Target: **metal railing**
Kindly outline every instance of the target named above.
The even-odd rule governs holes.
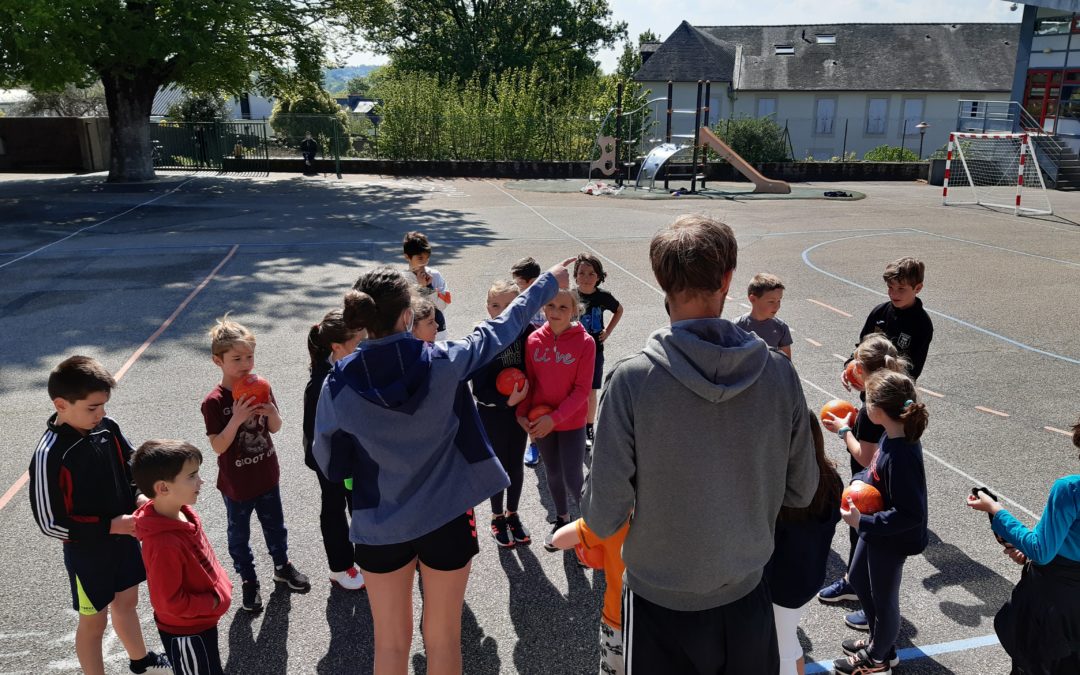
[[[960,132],[977,133],[992,133],[996,132],[1011,133],[1023,131],[1029,134],[1038,159],[1040,168],[1050,182],[1056,185],[1061,165],[1065,160],[1076,159],[1076,154],[1050,131],[1046,131],[1041,123],[1037,120],[1018,101],[959,100],[956,129]]]

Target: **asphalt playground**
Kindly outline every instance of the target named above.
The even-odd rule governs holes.
[[[816,185],[865,193],[859,201],[632,199],[520,190],[498,180],[372,177],[165,175],[148,186],[108,186],[102,176],[0,175],[0,399],[3,461],[0,467],[0,674],[78,672],[72,641],[76,624],[58,542],[40,534],[31,516],[24,474],[52,407],[44,390],[49,370],[66,356],[82,352],[99,358],[121,380],[107,409],[134,443],[158,436],[192,440],[212,459],[198,405],[220,376],[210,357],[206,330],[226,311],[257,333],[256,370],[272,382],[286,424],[276,436],[292,561],[314,581],[308,594],[274,591],[261,533],[252,538],[267,607],[260,615],[233,609],[220,622],[222,653],[230,673],[366,673],[372,668],[373,628],[366,596],[330,588],[319,532],[317,482],[301,460],[302,391],[307,378],[306,332],[369,265],[402,263],[400,243],[406,230],[425,230],[435,246],[433,259],[454,292],[447,316],[451,336],[462,336],[483,317],[486,288],[524,254],[546,266],[587,249],[603,257],[610,290],[627,310],[606,348],[608,363],[636,350],[667,317],[646,257],[650,235],[683,212],[704,212],[731,224],[740,239],[739,264],[725,318],[745,312],[744,286],[755,271],[776,272],[788,285],[780,315],[792,328],[794,359],[811,407],[844,393],[838,378],[869,308],[885,299],[881,272],[889,259],[918,255],[928,266],[923,298],[936,331],[920,386],[932,418],[924,440],[929,485],[931,546],[906,564],[901,599],[900,673],[1007,673],[1010,663],[994,637],[992,620],[1021,573],[993,540],[984,516],[963,505],[971,486],[988,485],[1028,525],[1036,522],[1054,478],[1076,471],[1078,458],[1065,433],[1080,411],[1080,193],[1050,193],[1056,216],[1023,219],[979,208],[941,207],[939,188],[913,182]],[[547,554],[539,544],[501,552],[483,531],[464,607],[463,646],[466,673],[595,673],[603,576],[580,569],[570,554]],[[814,601],[800,624],[811,673],[840,655],[840,640],[854,635],[842,623],[843,609]],[[213,485],[217,465],[209,460],[202,471],[208,482],[197,505],[218,555],[229,571],[223,502]],[[521,516],[534,535],[542,536],[551,513],[542,471],[527,469]],[[109,672],[127,672],[123,649],[110,630],[105,642]],[[838,527],[829,567],[830,579],[842,572],[848,534]],[[701,528],[715,527],[717,514],[696,512],[694,496],[674,494]],[[149,645],[158,645],[145,588],[139,608]],[[412,646],[414,671],[427,670],[418,629]],[[830,454],[847,470],[839,441],[827,438]],[[478,505],[478,525],[485,525],[489,507]]]

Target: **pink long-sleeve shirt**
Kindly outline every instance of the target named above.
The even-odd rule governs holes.
[[[583,427],[587,420],[589,394],[591,389],[596,350],[595,343],[580,324],[573,324],[557,337],[547,323],[532,333],[527,340],[525,357],[526,373],[530,384],[529,393],[516,409],[519,416],[526,416],[533,407],[544,404],[554,409],[551,415],[555,431],[566,431]]]

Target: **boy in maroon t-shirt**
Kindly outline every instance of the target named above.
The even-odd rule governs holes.
[[[234,402],[231,390],[236,382],[250,374],[254,366],[255,336],[247,328],[224,317],[210,331],[213,361],[222,371],[221,382],[206,396],[201,405],[207,434],[218,461],[217,487],[223,494],[228,517],[227,534],[229,552],[242,583],[242,607],[253,612],[263,609],[250,543],[250,519],[253,511],[257,513],[268,549],[275,566],[274,581],[286,583],[292,590],[305,591],[310,590],[310,581],[289,562],[286,530],[281,502],[279,484],[280,470],[271,435],[280,429],[282,422],[272,394],[269,402],[257,405],[250,395]]]

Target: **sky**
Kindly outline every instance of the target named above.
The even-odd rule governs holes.
[[[693,25],[752,25],[879,22],[888,23],[1018,22],[1022,19],[1022,4],[1014,11],[1010,10],[1011,3],[1001,0],[852,0],[753,0],[749,2],[696,0],[608,0],[614,19],[628,23],[628,33],[634,41],[642,31],[651,30],[665,39],[684,19]],[[366,52],[357,52],[348,59],[348,65],[383,64],[387,58]],[[613,72],[621,47],[600,51],[597,56],[605,72]]]

